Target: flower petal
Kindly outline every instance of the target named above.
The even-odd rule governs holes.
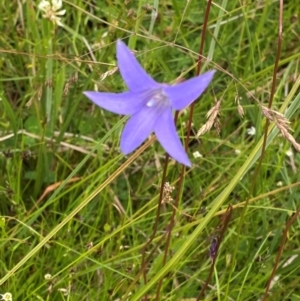
[[[50,5],[49,1],[42,0],[39,4],[38,6],[38,10],[39,9],[45,12],[46,11],[50,9],[51,9],[51,5]]]
[[[173,86],[169,86],[164,88],[164,92],[166,93],[169,98],[172,105],[173,109],[180,110],[188,106],[200,96],[204,91],[207,87],[211,81],[216,70],[212,70],[201,75],[188,80],[179,84]]]
[[[112,93],[98,92],[90,91],[85,91],[84,94],[92,101],[98,106],[111,112],[124,115],[133,114],[138,111],[144,106],[145,102],[145,96],[142,94],[132,93],[134,92]]]
[[[138,112],[131,116],[131,117],[126,124],[122,133],[120,145],[121,150],[125,155],[131,152],[141,145],[146,138],[153,132],[157,120],[162,113],[155,107],[145,107]]]
[[[169,109],[162,114],[159,118],[155,126],[154,131],[156,135],[158,140],[166,152],[178,162],[187,166],[191,167],[191,163],[182,145],[177,133],[171,109]]]
[[[55,11],[59,10],[62,6],[62,0],[52,0],[52,7],[53,11]]]
[[[60,16],[61,16],[65,14],[66,12],[66,10],[64,9],[60,11],[58,11],[54,14]]]
[[[145,71],[138,62],[135,57],[127,47],[121,40],[117,40],[117,52],[118,66],[120,70],[123,79],[129,89],[133,91],[139,91],[143,90],[156,88],[158,85]]]

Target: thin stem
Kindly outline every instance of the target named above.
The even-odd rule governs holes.
[[[219,248],[223,239],[225,232],[227,228],[232,215],[233,206],[230,204],[227,209],[225,215],[222,228],[217,243],[217,245],[210,269],[208,276],[196,300],[197,301],[201,300],[201,298],[204,294],[208,286],[210,280],[213,273],[216,260],[216,259],[218,255]],[[218,226],[217,229],[219,226],[218,224]]]
[[[163,267],[166,263],[170,247],[172,230],[174,226],[176,213],[178,206],[182,188],[183,184],[183,180],[185,175],[185,167],[186,166],[182,165],[180,176],[177,187],[175,200],[171,218],[168,228],[166,246],[165,246],[163,262]],[[202,57],[207,27],[208,21],[212,0],[209,0],[207,4],[202,32],[198,59],[197,65],[197,69],[196,74],[199,75],[200,73],[202,61],[203,55]],[[194,109],[195,102],[193,102],[190,107],[190,111],[188,124],[187,135],[185,141],[185,150],[187,151],[189,143],[190,137],[192,120]],[[160,300],[160,292],[162,284],[163,278],[159,282],[157,287],[156,296],[156,301]],[[178,112],[176,112],[175,118],[177,121]]]
[[[284,231],[283,234],[279,250],[278,251],[274,267],[268,281],[262,301],[265,301],[268,295],[268,294],[270,287],[272,281],[276,272],[283,249],[287,236],[289,230],[294,221],[296,220],[299,215],[300,211],[300,207],[299,207],[296,212],[290,219],[287,223]]]
[[[169,160],[169,156],[170,155],[166,154],[165,162],[163,172],[161,184],[160,188],[160,192],[157,210],[156,214],[156,218],[154,223],[154,227],[151,236],[144,246],[142,250],[142,265],[141,270],[143,274],[144,283],[146,284],[147,283],[147,279],[146,274],[147,276],[146,266],[147,268],[146,259],[146,250],[153,240],[157,232],[158,224],[160,215],[160,211],[162,203],[163,197],[164,186],[166,179],[167,169]],[[149,254],[148,261],[149,261],[150,256]]]
[[[139,280],[140,277],[144,272],[146,268],[150,261],[150,260],[154,253],[157,249],[160,244],[161,244],[165,237],[163,234],[155,246],[151,251],[147,259],[143,258],[143,262],[141,267],[139,271],[130,285],[127,289],[126,293],[123,295],[122,300],[128,300],[128,294],[134,289],[135,285]],[[148,299],[147,295],[145,295],[143,300],[147,300]]]
[[[268,134],[268,130],[270,123],[267,118],[265,129],[261,155],[256,169],[254,174],[252,183],[243,209],[240,217],[240,221],[237,232],[239,234],[241,232],[243,217],[244,217],[252,194],[257,181],[258,176],[261,169],[262,163],[264,158],[267,141]],[[279,62],[281,50],[282,40],[282,24],[283,4],[283,0],[280,0],[279,24],[278,44],[276,58],[274,67],[272,85],[271,89],[271,93],[268,105],[269,108],[271,108],[275,92],[276,84],[276,76],[278,69]],[[229,273],[228,282],[230,281],[232,272],[234,271],[232,267]],[[229,296],[228,295],[229,289],[229,283],[227,286],[225,297]],[[232,258],[235,258],[237,251],[236,247]],[[239,235],[238,235],[236,245],[238,245]]]

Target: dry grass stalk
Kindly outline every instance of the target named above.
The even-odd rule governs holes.
[[[215,103],[215,104],[208,112],[206,115],[207,119],[208,118],[207,122],[203,125],[197,133],[197,137],[198,137],[209,131],[212,127],[213,125],[215,126],[218,133],[220,132],[220,123],[218,117],[220,110],[221,100],[220,100]]]
[[[35,97],[37,96],[38,101],[40,101],[42,96],[43,90],[43,86],[40,86],[38,89],[25,105],[27,107],[31,107],[33,103]]]
[[[70,149],[82,153],[86,154],[90,154],[90,150],[86,148],[65,142],[62,141],[59,143],[63,151],[66,149]],[[17,135],[23,134],[23,135],[40,140],[42,140],[42,139],[51,143],[56,141],[52,138],[43,136],[44,137],[25,131],[27,130],[21,129],[16,134]],[[15,136],[15,132],[10,134],[2,137],[0,137],[0,142],[11,138]],[[91,154],[92,157],[97,157],[97,155],[95,154]]]
[[[110,76],[114,74],[118,69],[118,67],[115,67],[110,70],[106,72],[100,76],[100,80],[102,81],[108,76]]]
[[[214,123],[214,126],[218,135],[220,136],[221,130],[221,125],[220,120],[217,116],[216,119]]]
[[[264,106],[261,106],[262,112],[263,114],[269,121],[274,122],[277,127],[285,139],[287,140],[293,145],[297,152],[300,152],[300,144],[297,143],[295,139],[289,132],[293,130],[289,127],[290,121],[282,114],[274,110],[268,108]]]
[[[241,98],[237,95],[236,94],[235,101],[237,103],[237,107],[238,113],[242,119],[244,116],[244,110],[241,104],[240,105],[240,100]]]
[[[75,74],[67,80],[63,91],[63,96],[66,96],[68,94],[70,87],[72,84],[77,82],[78,80],[78,72],[75,72]]]
[[[44,86],[51,88],[53,87],[53,83],[52,79],[47,79],[44,84]]]

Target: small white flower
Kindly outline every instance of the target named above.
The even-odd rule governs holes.
[[[256,128],[253,126],[251,126],[251,127],[247,129],[247,134],[251,136],[255,136],[256,132]]]
[[[293,156],[293,152],[291,148],[289,148],[285,153],[288,157],[292,157]]]
[[[193,153],[194,158],[202,158],[203,157],[199,151],[197,151]]]
[[[59,291],[65,296],[66,296],[70,293],[69,292],[66,288],[59,288],[58,291]]]
[[[240,155],[241,154],[241,150],[237,149],[235,149],[235,153],[236,155]]]
[[[0,294],[1,299],[0,300],[8,301],[12,301],[12,294],[8,292],[4,294]]]
[[[51,0],[51,4],[50,1],[43,0],[39,3],[38,7],[40,10],[44,12],[43,17],[47,19],[48,19],[54,23],[55,23],[60,26],[62,26],[61,19],[59,16],[61,16],[65,14],[66,12],[66,10],[60,10],[62,7],[62,0]]]
[[[283,182],[282,181],[278,181],[276,185],[279,187],[283,186]]]
[[[48,273],[44,275],[44,279],[46,280],[50,280],[52,277],[52,275]]]

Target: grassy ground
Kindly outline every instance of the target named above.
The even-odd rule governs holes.
[[[144,245],[153,233],[165,159],[165,154],[158,142],[152,142],[143,152],[124,157],[119,151],[119,138],[126,118],[104,111],[94,105],[81,93],[86,90],[123,91],[125,86],[115,67],[115,42],[119,38],[138,51],[137,56],[142,65],[158,82],[169,82],[194,77],[207,1],[159,0],[154,1],[88,0],[64,1],[60,26],[43,17],[44,13],[38,9],[38,0],[0,0],[1,13],[0,24],[0,143],[1,234],[0,263],[0,293],[10,292],[14,300],[138,300],[147,295],[149,300],[196,300],[209,274],[212,263],[209,256],[209,248],[224,233],[211,278],[201,300],[262,300],[273,269],[278,264],[269,292],[269,300],[300,300],[300,255],[300,225],[298,219],[287,225],[299,205],[299,156],[285,135],[270,123],[264,160],[259,164],[266,122],[260,103],[267,107],[271,98],[273,72],[278,52],[279,1],[216,1],[210,8],[203,54],[205,58],[201,70],[218,69],[213,82],[194,108],[192,129],[188,152],[194,166],[185,175],[182,190],[178,188],[181,166],[170,160],[166,180],[174,187],[172,198],[180,197],[170,244],[166,243],[166,234],[175,201],[162,204],[157,233],[147,249],[150,260],[147,266],[147,284],[140,273]],[[300,39],[299,6],[296,1],[285,1],[283,12],[283,37],[272,108],[286,114],[290,119],[294,138],[299,141],[299,81]],[[206,114],[214,105],[220,99],[219,134],[215,128],[199,137],[195,135],[207,120]],[[188,108],[178,119],[177,128],[182,139],[186,137],[189,112]],[[166,245],[169,249],[166,266],[162,263]],[[243,119],[237,110],[242,107],[245,113]],[[280,246],[282,255],[276,260]],[[162,278],[161,289],[156,293]],[[202,156],[192,155],[198,151]]]

